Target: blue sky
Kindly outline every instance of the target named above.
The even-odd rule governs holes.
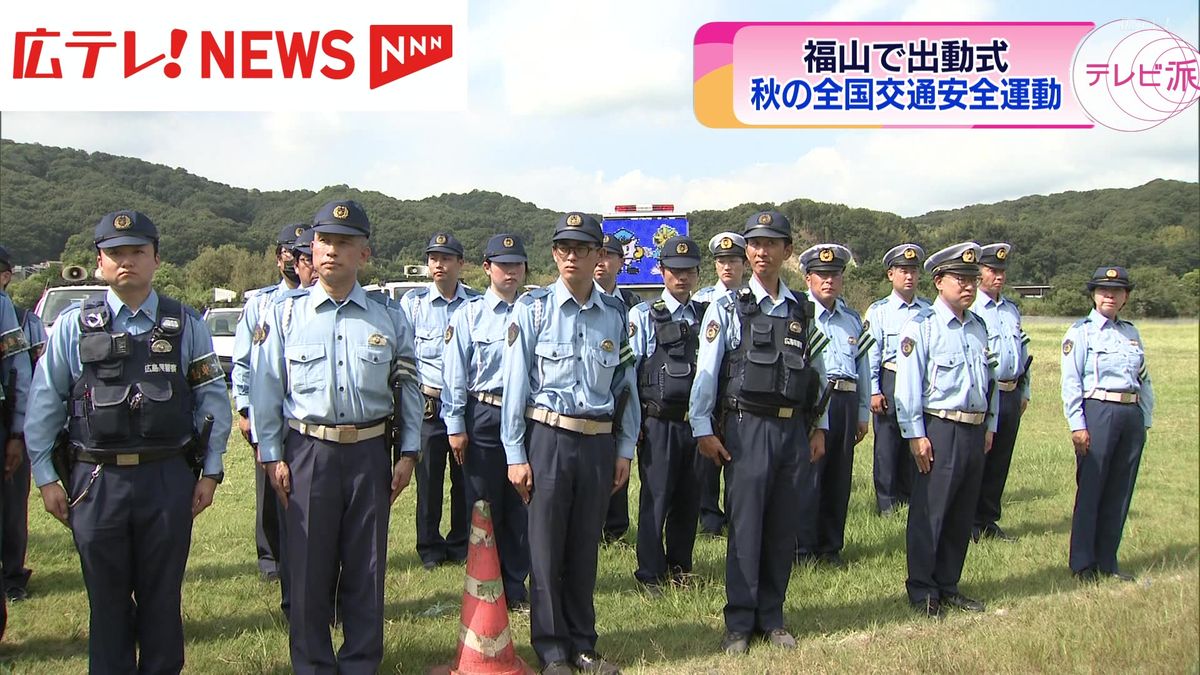
[[[906,131],[712,130],[697,124],[691,110],[691,45],[696,27],[713,20],[1087,20],[1100,24],[1116,18],[1142,18],[1158,23],[1196,45],[1199,21],[1195,2],[1001,2],[994,0],[841,0],[833,3],[613,0],[597,4],[527,0],[488,2],[470,0],[470,110],[456,114],[247,113],[3,113],[0,130],[4,138],[130,156],[177,167],[223,183],[266,190],[322,187],[342,183],[407,199],[477,188],[495,190],[554,209],[609,210],[615,203],[669,201],[684,209],[725,208],[748,201],[780,201],[800,197],[915,215],[932,210],[1066,190],[1134,186],[1159,177],[1196,181],[1200,172],[1197,106],[1150,132],[1129,134],[1107,131]]]

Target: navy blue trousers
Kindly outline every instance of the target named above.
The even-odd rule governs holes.
[[[640,479],[640,503],[637,538],[637,553],[638,567],[634,576],[644,584],[662,584],[675,574],[691,573],[701,486],[698,471],[702,462],[712,465],[711,461],[698,453],[689,423],[685,421],[672,421],[646,416],[643,421],[642,441],[638,448],[638,468]]]
[[[1008,476],[1022,415],[1020,408],[1022,395],[1019,389],[1011,392],[998,392],[999,400],[998,427],[994,436],[992,450],[987,454],[974,521],[974,528],[983,528],[996,525],[1001,518],[1002,510],[1001,501]]]
[[[0,558],[3,568],[3,589],[18,588],[26,588],[32,571],[25,566],[28,542],[28,510],[31,476],[28,455],[23,452],[20,465],[11,473],[6,475],[0,485],[0,493],[3,503],[3,533],[0,537]]]
[[[392,466],[385,438],[380,437],[352,444],[338,444],[315,439],[290,430],[285,440],[285,459],[291,470],[292,488],[286,513],[287,573],[291,576],[290,645],[292,671],[304,675],[316,673],[376,673],[383,656],[383,607]],[[330,627],[334,617],[334,588],[338,594],[344,641],[334,656]]]
[[[909,501],[916,472],[915,462],[910,453],[907,440],[902,437],[896,415],[894,396],[896,374],[892,371],[881,368],[880,375],[881,390],[889,407],[885,414],[873,414],[874,423],[873,472],[877,504],[877,508],[880,512],[900,506]]]
[[[926,434],[932,446],[933,458],[931,472],[924,474],[917,472],[907,521],[907,590],[910,602],[921,606],[927,599],[958,593],[958,584],[965,561],[983,472],[986,425],[969,425],[924,415]]]
[[[1146,437],[1143,413],[1137,404],[1124,404],[1084,399],[1084,413],[1091,440],[1089,454],[1077,459],[1077,491],[1071,528],[1069,565],[1074,573],[1096,568],[1103,573],[1115,573],[1119,571],[1117,555],[1129,509]]]
[[[81,501],[68,514],[89,600],[89,671],[92,675],[139,673],[179,673],[184,666],[184,637],[181,613],[181,590],[191,541],[192,523],[191,505],[196,479],[182,455],[135,466],[104,465]],[[78,461],[72,471],[70,499],[82,494],[96,465]]]
[[[533,494],[528,508],[530,556],[531,643],[541,662],[566,661],[576,653],[595,649],[597,637],[593,599],[597,573],[599,543],[615,469],[616,447],[613,435],[585,436],[532,421],[527,421],[526,447],[533,476]]]
[[[464,466],[466,499],[471,506],[481,498],[489,503],[506,599],[510,605],[528,599],[525,585],[530,566],[527,508],[508,479],[506,454],[500,439],[500,411],[498,407],[478,402],[473,396],[467,400],[466,414],[469,442]]]
[[[414,471],[417,491],[416,522],[416,550],[423,563],[465,560],[467,554],[470,514],[465,495],[463,469],[452,457],[445,425],[440,413],[440,401],[433,401],[435,415],[423,420],[421,430],[422,458]],[[444,483],[447,467],[450,474],[450,529],[445,537],[440,533],[444,502]]]
[[[726,510],[729,521],[727,542],[725,623],[727,630],[739,632],[768,631],[783,627],[783,608],[794,555],[798,521],[806,515],[802,511],[803,496],[811,468],[806,423],[802,418],[783,419],[762,417],[746,413],[727,413],[725,417],[725,446],[732,458],[725,466],[726,490]]]
[[[607,507],[603,529],[604,539],[611,540],[621,539],[628,530],[630,524],[628,482],[616,492],[610,496]]]
[[[704,457],[699,469],[700,491],[700,510],[699,519],[701,529],[707,533],[718,534],[726,527],[726,516],[721,507],[721,479],[722,469]]]
[[[801,511],[805,516],[799,532],[797,554],[824,554],[841,552],[845,542],[845,530],[853,471],[854,441],[857,430],[858,410],[858,395],[854,392],[835,391],[831,395],[827,409],[830,429],[825,434],[825,455],[816,463],[809,475],[808,489],[803,492],[806,501]]]

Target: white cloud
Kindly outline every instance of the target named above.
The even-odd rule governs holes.
[[[978,21],[992,18],[994,4],[990,0],[839,0],[825,10],[816,14],[812,20],[826,21],[899,20],[909,22],[951,21]]]

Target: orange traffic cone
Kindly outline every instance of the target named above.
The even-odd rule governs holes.
[[[522,675],[534,672],[515,652],[508,624],[507,608],[489,505],[486,501],[480,500],[474,504],[461,617],[460,636],[455,662],[447,670],[454,675]]]

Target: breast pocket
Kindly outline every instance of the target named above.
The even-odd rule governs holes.
[[[568,342],[538,342],[535,347],[539,384],[541,388],[551,387],[565,389],[569,389],[578,378],[573,363],[576,358],[572,344]]]
[[[504,336],[481,336],[473,338],[474,361],[477,373],[485,373],[488,364],[493,364],[497,366],[502,362],[503,354],[506,343]]]
[[[597,392],[604,392],[611,388],[616,369],[619,362],[619,357],[615,348],[610,351],[589,347],[584,349],[584,371],[588,386]]]
[[[326,379],[332,374],[328,372],[328,362],[325,351],[325,346],[321,344],[311,344],[309,345],[290,345],[285,348],[285,355],[288,365],[288,372],[290,387],[297,393],[305,393],[324,388]]]
[[[388,378],[391,361],[391,352],[387,346],[368,346],[357,346],[356,353],[358,359],[359,375],[357,379],[357,384],[372,391],[383,391],[389,389]]]
[[[962,353],[931,355],[930,360],[933,366],[930,387],[931,394],[940,398],[964,385],[967,374],[967,365]]]
[[[882,335],[883,339],[882,352],[888,354],[895,355],[898,349],[899,333],[885,333]]]
[[[415,331],[415,348],[417,356],[422,359],[435,359],[439,357],[445,341],[443,332],[435,329],[422,328]]]

